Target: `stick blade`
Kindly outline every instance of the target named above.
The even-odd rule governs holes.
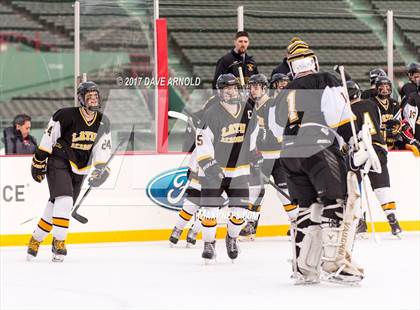
[[[86,224],[88,221],[89,220],[85,217],[81,215],[76,212],[73,211],[71,215],[75,219],[79,222],[83,224]]]

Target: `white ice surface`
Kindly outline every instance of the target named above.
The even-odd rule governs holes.
[[[400,241],[387,234],[381,234],[381,243],[377,244],[372,240],[357,241],[354,258],[365,268],[366,277],[360,287],[349,287],[328,283],[310,286],[294,286],[290,278],[291,268],[287,261],[290,255],[290,244],[287,238],[267,238],[241,244],[241,255],[233,265],[227,257],[223,240],[217,240],[218,260],[216,264],[205,265],[201,259],[202,243],[198,242],[194,248],[186,249],[182,240],[176,248],[170,248],[166,242],[74,245],[68,245],[69,253],[64,263],[52,263],[49,245],[42,247],[36,261],[25,262],[25,247],[0,248],[0,309],[211,309],[416,309],[420,309],[420,235],[416,233],[405,233]]]

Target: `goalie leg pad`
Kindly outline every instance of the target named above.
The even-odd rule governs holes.
[[[321,246],[321,231],[319,223],[310,220],[314,217],[311,213],[319,207],[317,206],[312,206],[317,203],[311,204],[308,208],[308,204],[303,203],[303,206],[300,207],[299,214],[297,220],[297,230],[295,239],[296,247],[296,254],[298,271],[304,282],[319,282],[319,277],[320,263],[322,247]]]

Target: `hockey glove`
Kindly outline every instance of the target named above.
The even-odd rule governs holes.
[[[401,139],[400,134],[401,127],[401,123],[399,120],[393,119],[389,119],[385,124],[386,137],[386,141],[388,145],[391,145],[397,141]]]
[[[88,180],[88,185],[92,187],[98,187],[102,185],[106,180],[108,177],[110,173],[110,171],[108,167],[103,167],[97,166],[93,172],[92,173]]]
[[[201,167],[207,179],[208,183],[209,183],[215,187],[215,188],[220,187],[221,181],[223,180],[224,176],[223,171],[215,159],[211,159]]]
[[[409,120],[403,120],[401,128],[401,136],[406,149],[412,151],[414,156],[416,157],[420,157],[420,142],[415,139],[413,134],[412,129],[408,121]]]
[[[47,158],[40,160],[37,157],[35,153],[32,159],[31,171],[32,177],[36,182],[41,183],[44,179],[47,172]]]

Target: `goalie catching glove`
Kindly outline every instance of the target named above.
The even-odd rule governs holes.
[[[88,180],[88,185],[92,187],[98,187],[102,185],[106,180],[108,177],[110,173],[110,169],[108,167],[104,167],[104,165],[97,165]]]
[[[358,144],[355,142],[353,137],[349,140],[350,148],[350,153],[349,151],[350,159],[350,165],[351,169],[357,171],[363,164],[363,169],[365,173],[367,173],[372,170],[373,172],[380,173],[382,172],[381,165],[378,157],[372,145],[372,139],[369,131],[369,127],[365,124],[364,124],[358,134]]]

